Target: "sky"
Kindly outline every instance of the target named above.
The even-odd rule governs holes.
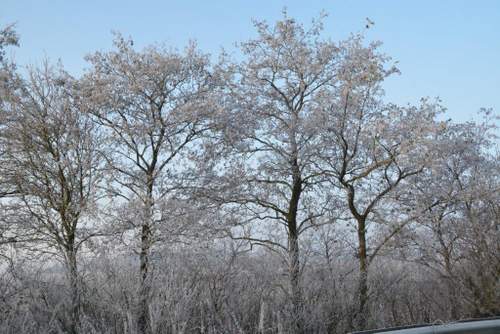
[[[60,59],[70,73],[79,76],[87,66],[83,56],[96,50],[108,50],[112,47],[113,31],[132,37],[136,46],[140,47],[159,42],[181,50],[190,40],[196,40],[203,51],[216,55],[222,47],[230,52],[236,43],[255,37],[256,33],[251,19],[266,20],[271,23],[281,18],[283,7],[287,8],[288,15],[307,25],[324,10],[327,14],[323,36],[335,40],[346,38],[350,33],[362,31],[368,18],[376,23],[366,34],[368,40],[378,40],[383,42],[382,50],[396,61],[402,73],[387,80],[385,87],[387,101],[400,104],[417,103],[421,97],[439,97],[448,110],[445,116],[458,121],[467,121],[474,117],[481,107],[492,108],[500,114],[500,1],[422,0],[409,1],[393,0],[311,0],[305,1],[259,0],[177,0],[143,0],[139,1],[123,0],[0,0],[0,27],[14,22],[21,39],[19,48],[10,49],[9,53],[20,65],[39,64],[47,58],[53,61]]]

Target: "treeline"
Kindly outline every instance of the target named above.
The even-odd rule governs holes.
[[[361,32],[339,42],[322,37],[321,18],[307,28],[286,15],[277,23],[256,22],[257,38],[239,44],[238,60],[223,51],[216,59],[190,44],[182,52],[158,44],[137,51],[132,41],[116,35],[113,50],[87,55],[89,68],[79,78],[71,75],[58,65],[21,68],[6,56],[5,48],[17,44],[19,38],[11,25],[0,32],[0,333],[241,333],[343,333],[359,329],[500,315],[500,167],[494,113],[482,108],[479,121],[441,121],[445,109],[438,100],[422,99],[418,105],[398,105],[385,101],[382,86],[387,77],[399,73],[391,59],[380,51],[379,42],[367,42]]]

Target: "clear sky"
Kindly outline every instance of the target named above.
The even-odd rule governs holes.
[[[471,119],[480,107],[492,107],[500,113],[500,0],[465,0],[346,0],[342,1],[326,0],[291,1],[271,0],[177,0],[136,0],[0,0],[0,27],[15,21],[21,38],[21,47],[10,52],[19,64],[36,64],[47,57],[52,60],[61,59],[67,70],[78,75],[86,66],[83,56],[92,51],[110,49],[113,30],[134,38],[135,45],[142,46],[157,42],[162,42],[181,49],[191,39],[197,40],[201,49],[216,55],[221,46],[230,50],[236,42],[256,36],[250,19],[264,19],[271,22],[280,18],[283,7],[287,7],[289,15],[307,24],[324,9],[329,15],[325,22],[324,35],[336,40],[346,37],[349,33],[363,30],[366,16],[376,23],[367,34],[369,39],[384,41],[383,50],[398,62],[403,75],[390,78],[385,86],[388,100],[397,103],[415,103],[422,96],[440,97],[448,110],[447,117],[462,121]]]

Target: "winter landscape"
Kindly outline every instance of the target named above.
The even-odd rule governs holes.
[[[98,3],[6,1],[0,15],[0,333],[143,334],[272,334],[330,334],[385,327],[500,316],[500,168],[498,132],[498,63],[486,63],[488,53],[498,56],[499,6],[486,1],[474,12],[461,2],[444,1],[437,9],[465,16],[490,11],[490,16],[471,18],[469,24],[479,35],[484,27],[496,40],[463,35],[463,44],[475,39],[476,60],[454,54],[445,60],[434,55],[440,64],[458,62],[466,74],[487,69],[478,80],[451,74],[449,79],[428,77],[423,85],[407,85],[429,66],[420,56],[419,42],[403,44],[407,30],[446,49],[455,47],[379,13],[384,6],[402,15],[418,4],[358,1],[340,4],[315,2],[305,14],[298,2],[272,4],[223,1],[196,22],[190,11],[203,15],[206,5],[194,1],[173,5],[169,14],[195,30],[158,30],[154,38],[148,36],[148,16],[161,17],[173,2],[130,2],[115,11],[100,9]],[[84,28],[67,43],[57,37],[77,32],[68,23],[96,25],[87,32],[103,36],[78,59],[54,52],[86,43]],[[244,36],[229,43],[205,41],[192,33],[217,24],[220,15],[236,16],[217,33]],[[57,29],[44,51],[32,45],[37,28],[29,20],[39,6],[52,13],[38,29]],[[458,23],[451,17],[432,27],[439,36],[453,35],[445,25]],[[399,36],[379,41],[379,24],[393,31],[402,26]],[[342,31],[341,11],[349,12],[352,31]],[[391,45],[404,45],[406,58],[388,51]],[[439,98],[440,90],[462,92],[445,99]],[[419,21],[419,13],[409,14],[411,25]],[[247,29],[231,34],[230,24]],[[135,15],[121,19],[119,14],[136,10]],[[59,20],[68,10],[76,17]],[[94,20],[89,13],[104,11]],[[423,18],[422,25],[437,23]],[[422,1],[421,8],[434,2]]]

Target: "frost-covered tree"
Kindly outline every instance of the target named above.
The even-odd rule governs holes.
[[[65,266],[70,294],[67,304],[69,316],[60,318],[62,328],[69,333],[78,333],[80,317],[80,290],[77,255],[85,241],[95,234],[95,225],[92,219],[99,192],[97,187],[101,179],[100,169],[101,165],[98,150],[100,143],[93,123],[82,111],[82,102],[79,95],[78,83],[60,68],[54,68],[46,64],[43,68],[29,70],[28,78],[24,79],[12,72],[8,78],[8,89],[2,92],[2,106],[6,119],[0,138],[1,143],[5,150],[0,160],[1,171],[16,195],[4,203],[6,231],[11,242],[21,243],[37,253],[43,252],[55,255]]]
[[[151,333],[149,310],[150,288],[150,255],[153,244],[159,239],[159,229],[165,224],[174,223],[171,210],[164,203],[170,199],[175,200],[176,190],[187,187],[186,182],[192,178],[188,168],[194,165],[190,158],[197,156],[194,147],[196,142],[211,126],[208,117],[214,108],[211,95],[213,84],[208,57],[198,51],[194,45],[188,46],[183,53],[161,47],[148,47],[141,51],[135,51],[132,41],[118,37],[115,41],[115,50],[103,53],[99,52],[87,57],[92,67],[85,77],[89,112],[100,126],[108,145],[106,154],[109,184],[107,192],[129,207],[127,217],[121,217],[128,225],[128,229],[136,233],[140,263],[140,282],[137,325],[139,333]]]
[[[5,59],[5,48],[8,46],[18,46],[19,38],[15,30],[13,25],[9,25],[1,30],[0,31],[0,94],[8,94],[10,84],[13,70],[16,66],[12,63],[7,63]],[[13,190],[11,185],[7,184],[5,178],[0,174],[0,198],[12,194]],[[4,105],[3,99],[0,99],[0,131],[2,131],[7,121],[7,116],[3,109]],[[2,154],[3,147],[0,145],[0,158]]]
[[[15,25],[11,24],[10,24],[0,30],[0,62],[1,64],[4,60],[5,54],[5,48],[8,46],[18,46],[19,44],[19,37],[15,29]]]
[[[226,166],[224,177],[227,182],[218,199],[225,204],[235,227],[231,231],[233,238],[248,240],[251,244],[264,246],[284,255],[289,279],[288,294],[290,333],[302,333],[307,332],[303,311],[304,305],[301,283],[301,272],[300,237],[304,232],[327,222],[324,218],[329,198],[321,188],[323,173],[317,169],[319,134],[322,96],[336,93],[341,69],[350,45],[344,42],[336,43],[321,38],[322,20],[314,21],[309,30],[284,13],[284,18],[272,26],[264,22],[254,22],[258,34],[257,38],[241,44],[244,61],[226,66],[226,74],[230,79],[225,92],[224,105],[227,109],[228,125],[225,132]]]
[[[398,71],[388,63],[391,60],[378,51],[379,43],[365,45],[363,35],[356,35],[344,45],[344,60],[336,78],[336,90],[324,91],[318,104],[322,112],[322,122],[318,129],[321,134],[321,144],[317,146],[318,157],[314,162],[329,181],[337,199],[342,207],[340,215],[353,221],[357,242],[356,256],[359,262],[359,288],[358,295],[359,308],[352,314],[358,328],[365,328],[368,315],[366,308],[369,296],[368,285],[368,274],[370,265],[390,239],[415,217],[420,209],[416,206],[409,211],[397,209],[398,202],[404,199],[405,181],[418,174],[431,164],[433,156],[432,141],[440,128],[434,118],[441,110],[440,105],[423,100],[419,107],[401,107],[383,101],[382,82],[388,76]]]
[[[410,258],[433,271],[442,279],[449,299],[447,303],[451,319],[457,319],[468,309],[472,308],[474,316],[497,314],[498,310],[498,285],[499,267],[498,244],[498,195],[499,191],[498,168],[498,159],[494,140],[495,136],[495,126],[491,119],[487,119],[482,123],[471,122],[461,123],[449,123],[446,129],[437,139],[435,144],[439,154],[432,169],[427,170],[414,180],[414,200],[428,207],[419,220],[413,236],[416,248]]]

